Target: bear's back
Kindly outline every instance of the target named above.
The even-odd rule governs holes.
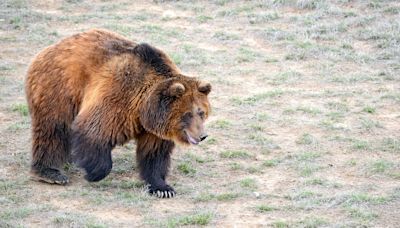
[[[37,55],[31,64],[27,73],[26,86],[26,90],[28,101],[30,108],[39,110],[47,103],[52,103],[55,109],[64,110],[63,113],[70,112],[67,107],[66,101],[72,102],[76,108],[79,107],[83,98],[85,89],[92,82],[95,77],[99,77],[100,71],[104,71],[104,67],[113,57],[122,55],[136,46],[136,44],[117,34],[104,30],[95,29],[80,33],[64,39],[57,43],[46,48]],[[73,116],[77,113],[75,110]]]
[[[48,70],[54,70],[63,71],[63,75],[69,77],[79,77],[91,75],[94,73],[111,58],[116,55],[119,55],[127,52],[135,46],[136,44],[117,34],[109,31],[97,29],[94,29],[89,31],[77,34],[62,40],[60,42],[45,49],[40,53],[38,55],[32,63],[27,77],[40,77]],[[58,75],[51,72],[45,77],[51,77],[51,75]],[[35,71],[41,72],[41,75],[35,75]]]

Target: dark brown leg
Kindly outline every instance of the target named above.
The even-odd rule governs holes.
[[[170,158],[172,151],[174,147],[174,143],[171,141],[161,139],[154,135],[147,133],[145,133],[138,138],[137,145],[137,160],[140,171],[140,175],[146,182],[149,186],[149,193],[154,194],[161,198],[171,198],[176,194],[173,188],[167,184],[165,180],[168,173],[169,168],[170,164]]]

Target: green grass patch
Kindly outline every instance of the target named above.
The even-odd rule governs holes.
[[[379,121],[375,121],[371,119],[367,118],[361,118],[360,120],[361,124],[361,128],[367,131],[371,131],[377,128],[383,128],[383,126]]]
[[[215,198],[219,201],[230,201],[238,198],[240,195],[236,193],[221,193],[223,194],[216,195]]]
[[[274,167],[278,165],[281,161],[277,159],[269,159],[271,160],[267,160],[262,163],[263,166],[268,167]]]
[[[308,145],[313,144],[317,141],[315,137],[311,135],[312,134],[305,133],[296,140],[296,143],[302,145]]]
[[[347,206],[348,205],[351,205],[365,203],[373,204],[375,205],[384,204],[390,201],[390,198],[382,196],[371,196],[367,194],[363,193],[358,193],[354,194],[351,194],[346,201]]]
[[[184,215],[170,218],[165,221],[160,223],[156,222],[155,223],[162,227],[166,227],[171,228],[186,226],[204,226],[209,224],[213,218],[215,214],[208,212],[199,212],[192,214],[188,215]]]
[[[29,129],[30,125],[30,121],[29,123],[28,119],[24,119],[24,120],[13,123],[12,124],[8,126],[7,130],[11,131],[12,132],[17,132],[21,130],[28,129]]]
[[[217,198],[216,197],[214,194],[206,193],[202,193],[198,195],[193,199],[197,202],[208,202]]]
[[[369,171],[373,174],[383,174],[388,172],[394,165],[393,163],[383,159],[381,159],[370,163],[369,167]]]
[[[309,151],[305,151],[307,152],[303,152],[297,155],[296,157],[298,161],[313,161],[318,158],[321,157],[321,153],[319,152]]]
[[[0,220],[6,221],[17,220],[25,218],[29,216],[35,212],[36,211],[32,208],[28,207],[21,207],[19,208],[10,208],[5,210],[0,213]]]
[[[325,179],[317,178],[311,178],[313,179],[306,180],[305,183],[306,185],[319,186],[323,186],[327,185],[327,181]]]
[[[183,162],[179,164],[178,163],[177,169],[183,174],[188,176],[192,176],[196,173],[196,169],[194,169],[191,163],[187,162]]]
[[[265,12],[261,12],[263,13],[251,13],[247,15],[248,19],[250,24],[259,24],[266,23],[271,21],[276,20],[280,18],[278,13],[276,12],[269,13]]]
[[[352,148],[358,150],[367,150],[371,149],[370,145],[368,141],[360,140],[355,140],[352,145]]]
[[[221,158],[249,158],[250,156],[250,154],[248,152],[240,150],[226,150],[228,151],[221,152],[220,155]]]
[[[263,213],[274,211],[278,209],[275,207],[270,206],[266,205],[258,205],[260,206],[256,206],[256,211],[262,213]]]
[[[298,72],[294,71],[288,71],[286,72],[280,73],[273,75],[271,79],[273,85],[278,85],[286,83],[288,83],[296,81],[302,77],[302,74]]]
[[[376,111],[376,109],[375,108],[370,106],[367,106],[363,108],[362,111],[370,114],[374,114]]]
[[[28,106],[27,104],[14,104],[11,106],[11,110],[14,112],[16,112],[23,116],[27,116],[29,115],[29,111]]]
[[[301,220],[297,222],[296,221],[296,226],[308,228],[315,228],[322,227],[328,225],[328,221],[324,218],[316,217],[306,217],[306,218]]]
[[[289,227],[289,223],[285,221],[281,221],[279,220],[280,221],[275,221],[271,223],[271,226],[275,228],[287,228]]]
[[[227,41],[240,40],[240,37],[237,35],[232,33],[228,33],[224,31],[220,31],[216,32],[213,36],[213,38],[215,38],[222,41]]]
[[[210,127],[217,129],[229,129],[233,125],[230,121],[226,120],[217,120],[215,121],[211,123],[210,122]]]
[[[308,162],[301,162],[301,163],[296,165],[296,169],[299,173],[300,176],[304,177],[308,177],[312,176],[315,172],[321,169],[321,167],[315,164],[311,164]]]
[[[364,208],[360,209],[361,208],[351,208],[347,209],[348,213],[349,213],[350,217],[357,219],[361,221],[368,222],[373,220],[377,218],[378,218],[378,214],[375,213]]]
[[[205,23],[211,20],[213,20],[213,17],[206,15],[200,15],[196,17],[196,18],[199,23]]]
[[[257,133],[250,134],[248,137],[248,138],[250,141],[251,142],[255,143],[255,144],[267,147],[270,149],[276,149],[280,147],[274,143],[272,139],[265,137],[262,132],[255,132]]]
[[[384,138],[381,143],[380,148],[381,149],[384,151],[396,153],[400,154],[400,139],[392,138]]]
[[[230,163],[229,166],[231,170],[239,170],[243,169],[243,166],[241,164],[234,162],[235,163]]]
[[[243,188],[254,190],[257,188],[257,184],[255,179],[249,178],[247,178],[240,181],[240,186]]]
[[[296,112],[297,111],[308,114],[312,115],[316,115],[322,113],[321,110],[320,110],[316,108],[304,106],[300,106],[296,108]]]
[[[276,90],[272,90],[270,91],[257,94],[251,96],[246,98],[241,98],[235,97],[237,98],[232,98],[231,101],[236,105],[254,105],[258,104],[267,99],[270,98],[270,99],[282,96],[284,93],[284,91],[278,89]]]

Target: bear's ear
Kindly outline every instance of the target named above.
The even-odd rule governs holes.
[[[169,88],[164,92],[164,96],[165,95],[173,97],[179,97],[183,95],[186,89],[185,89],[184,85],[178,82],[176,82],[169,86]]]
[[[211,84],[207,82],[199,82],[198,89],[198,91],[207,95],[210,93],[211,89]]]

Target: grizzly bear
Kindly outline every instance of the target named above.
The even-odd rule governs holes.
[[[100,181],[108,175],[112,168],[111,150],[117,145],[122,145],[132,139],[136,139],[136,157],[141,178],[147,183],[149,192],[163,198],[173,197],[175,193],[174,189],[166,183],[173,147],[177,144],[196,144],[208,137],[203,128],[210,111],[210,106],[207,96],[211,89],[211,84],[183,75],[167,54],[160,50],[145,43],[138,44],[110,31],[96,29],[74,35],[46,48],[35,57],[28,70],[26,82],[26,92],[29,109],[32,120],[32,155],[31,174],[33,179],[63,185],[70,181],[61,169],[66,162],[72,161],[86,171],[85,179],[89,181]]]

